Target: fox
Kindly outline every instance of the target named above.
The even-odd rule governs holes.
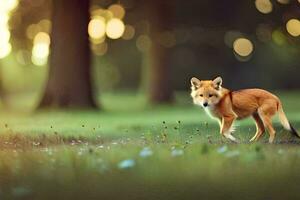
[[[222,87],[222,78],[219,76],[212,80],[200,80],[193,76],[190,81],[191,83],[191,95],[194,104],[203,107],[207,114],[212,118],[218,121],[220,128],[220,134],[234,143],[239,141],[231,134],[234,132],[233,123],[237,120],[241,120],[251,116],[254,120],[256,125],[256,131],[254,135],[250,140],[250,142],[257,142],[265,132],[266,128],[269,134],[269,143],[273,143],[276,132],[272,124],[272,119],[274,115],[278,113],[279,119],[283,127],[299,139],[300,137],[296,130],[288,120],[285,113],[284,113],[282,104],[279,98],[275,95],[265,90],[256,88],[250,89],[243,89],[235,91],[231,91],[228,89]]]

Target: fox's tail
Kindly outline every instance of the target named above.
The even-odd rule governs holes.
[[[289,131],[295,136],[299,138],[300,138],[300,136],[296,130],[290,123],[287,118],[283,110],[282,105],[279,101],[278,108],[279,119],[282,125],[285,129]]]

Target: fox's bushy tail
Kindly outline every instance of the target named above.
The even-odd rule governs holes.
[[[283,110],[282,105],[279,101],[278,107],[278,111],[279,119],[282,125],[285,129],[289,131],[294,135],[299,138],[300,138],[300,136],[296,130],[290,123],[287,118]]]

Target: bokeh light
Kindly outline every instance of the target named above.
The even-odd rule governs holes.
[[[268,13],[272,12],[273,8],[273,6],[270,0],[255,0],[255,5],[258,11],[264,14],[268,14]]]
[[[121,37],[122,37],[123,34],[125,30],[125,26],[123,22],[123,21],[119,20],[121,19],[115,18],[110,19],[107,23],[106,28],[106,34],[109,38],[113,39],[117,39]]]
[[[136,45],[139,51],[143,52],[147,52],[150,48],[152,44],[152,42],[149,36],[147,35],[141,35],[137,38],[136,43]]]
[[[135,29],[134,27],[130,25],[127,25],[126,24],[124,33],[122,37],[124,40],[129,40],[133,38],[135,34]]]
[[[107,42],[102,42],[104,43],[96,44],[92,44],[91,48],[93,53],[98,56],[102,56],[106,54],[108,49],[108,45]]]
[[[253,51],[253,45],[251,41],[245,38],[239,38],[235,40],[233,44],[233,48],[235,52],[236,53],[241,56],[245,57],[250,55]]]
[[[224,36],[224,41],[227,46],[231,48],[233,47],[233,45],[234,41],[238,38],[243,37],[243,34],[241,32],[232,30],[231,31],[227,31]]]
[[[12,49],[11,44],[9,43],[2,43],[4,44],[0,44],[0,59],[4,58],[9,55]]]
[[[50,43],[50,38],[48,33],[43,32],[39,32],[35,37],[34,40],[34,44],[43,43],[47,44],[48,46]]]
[[[284,45],[285,43],[286,45],[286,38],[284,34],[279,30],[276,30],[272,32],[272,38],[275,43],[280,46]]]
[[[107,20],[113,18],[113,13],[111,11],[97,7],[93,6],[94,7],[96,8],[92,8],[91,13],[92,18],[98,16],[100,16],[106,19]]]
[[[286,4],[290,3],[290,0],[277,0],[278,2],[282,4]]]
[[[33,64],[40,66],[42,66],[46,64],[47,63],[47,59],[49,54],[49,46],[46,44],[44,43],[34,44],[32,51],[32,60]]]
[[[104,18],[100,16],[96,16],[89,22],[88,29],[89,37],[90,35],[91,39],[98,40],[104,37],[105,35],[106,29],[105,18]]]
[[[26,30],[26,34],[27,38],[32,39],[36,36],[37,33],[41,31],[41,27],[39,25],[35,24],[32,24],[28,26]]]
[[[0,3],[0,10],[3,11],[9,12],[17,7],[19,2],[18,0],[1,0]]]
[[[42,20],[38,23],[38,24],[42,31],[49,33],[50,33],[52,25],[52,22],[48,19],[44,19]]]
[[[46,64],[48,59],[49,53],[50,37],[48,34],[48,33],[43,32],[39,32],[34,38],[34,42],[32,50],[32,60],[33,64],[40,66],[42,66]]]
[[[0,26],[6,26],[8,22],[9,18],[9,17],[8,13],[4,12],[0,12]]]
[[[295,37],[299,36],[300,34],[300,21],[297,19],[291,19],[287,22],[286,26],[287,32],[291,35]]]
[[[1,37],[0,43],[5,43],[9,42],[10,37],[10,33],[8,29],[2,28],[0,28],[0,39]]]
[[[110,6],[109,6],[108,10],[112,12],[113,16],[113,17],[121,19],[123,19],[123,18],[125,15],[125,9],[119,4],[114,4]]]
[[[9,55],[11,53],[12,47],[10,43],[10,36],[11,36],[8,23],[11,13],[11,11],[17,7],[19,2],[18,0],[1,0],[0,3],[0,59],[2,59]]]

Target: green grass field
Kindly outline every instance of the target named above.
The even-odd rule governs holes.
[[[102,96],[101,100],[104,111],[57,111],[21,112],[17,110],[30,107],[34,102],[31,97],[24,97],[13,98],[14,110],[0,112],[0,199],[26,199],[30,200],[71,199],[204,199],[291,199],[300,197],[298,190],[300,183],[300,156],[299,141],[283,130],[276,119],[274,121],[277,132],[275,144],[267,144],[268,134],[258,143],[247,143],[255,132],[255,125],[251,118],[237,123],[237,128],[235,135],[241,140],[241,144],[233,144],[220,136],[217,123],[207,117],[201,109],[192,105],[188,94],[177,94],[177,104],[155,107],[145,105],[145,101],[141,96],[122,94],[108,94]],[[298,130],[300,129],[300,106],[299,102],[300,94],[293,92],[288,93],[278,92],[282,100],[288,117]]]

